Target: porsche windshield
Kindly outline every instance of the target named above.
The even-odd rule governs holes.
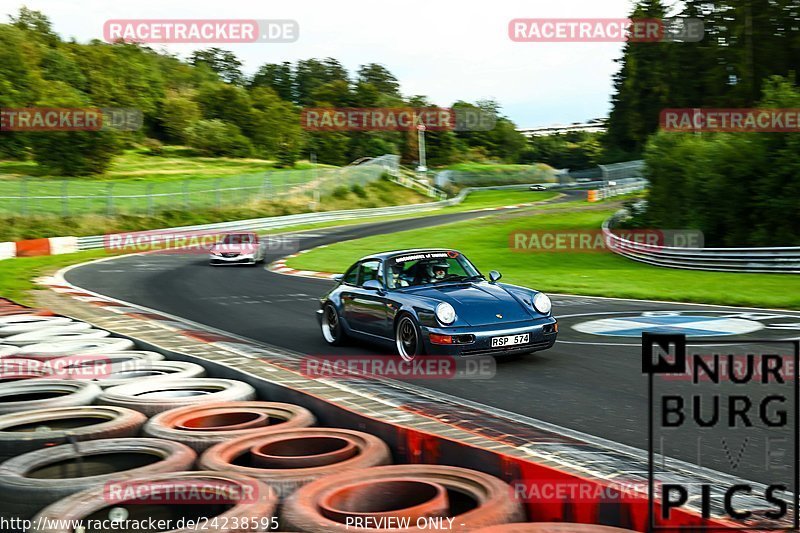
[[[452,252],[429,252],[413,253],[395,257],[388,261],[388,284],[390,288],[398,288],[456,281],[462,281],[483,279],[480,273],[461,253]]]

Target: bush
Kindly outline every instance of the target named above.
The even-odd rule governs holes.
[[[249,157],[252,153],[252,145],[249,139],[244,136],[238,127],[217,119],[212,120],[202,120],[198,121],[186,130],[188,144],[202,154],[210,156]]]
[[[296,146],[284,142],[280,145],[277,156],[276,166],[280,168],[289,168],[293,167],[298,158],[298,154]]]
[[[106,171],[110,165],[114,156],[119,152],[120,144],[116,133],[106,130],[100,131],[52,132],[42,132],[30,135],[30,139],[34,160],[45,169],[48,173],[69,176],[77,176],[93,174],[100,174]]]
[[[349,193],[349,189],[347,187],[343,186],[338,186],[332,191],[331,196],[336,199],[342,199],[346,197]]]
[[[361,198],[365,198],[367,197],[367,193],[365,189],[360,185],[359,184],[356,184],[352,185],[351,190],[355,195]]]
[[[156,156],[160,156],[164,154],[163,144],[159,140],[150,138],[146,138],[142,143],[142,147],[144,147],[148,155]]]

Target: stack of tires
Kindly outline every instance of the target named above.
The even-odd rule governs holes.
[[[40,533],[73,533],[74,520],[106,520],[106,529],[92,531],[127,531],[124,521],[169,520],[163,531],[353,531],[395,531],[437,528],[464,530],[498,527],[497,531],[552,531],[548,529],[528,529],[522,505],[514,498],[509,485],[497,478],[474,470],[436,465],[394,465],[389,447],[378,437],[354,430],[315,427],[316,417],[304,407],[258,398],[254,387],[242,381],[208,377],[202,365],[164,360],[162,354],[136,350],[134,343],[77,320],[29,312],[4,314],[0,306],[0,517],[15,531],[25,531],[20,518],[34,521],[28,531]],[[573,529],[569,531],[607,531],[603,529]]]

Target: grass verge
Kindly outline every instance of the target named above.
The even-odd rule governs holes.
[[[595,229],[616,209],[608,209],[559,213],[540,212],[530,216],[514,216],[498,215],[470,221],[349,241],[314,250],[289,260],[288,265],[294,268],[340,273],[361,256],[389,249],[429,247],[450,247],[461,250],[483,271],[498,269],[504,274],[504,281],[553,292],[614,297],[795,309],[800,309],[800,277],[792,275],[723,273],[679,270],[655,267],[635,262],[608,252],[520,252],[510,248],[510,234],[514,231]]]
[[[35,305],[34,298],[31,291],[44,288],[35,284],[33,280],[39,277],[50,274],[64,267],[102,257],[106,257],[110,254],[104,250],[91,250],[77,253],[53,256],[31,257],[16,258],[0,261],[0,295],[26,305]]]

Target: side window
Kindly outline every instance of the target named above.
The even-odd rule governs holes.
[[[379,275],[380,261],[375,260],[373,261],[366,261],[362,263],[359,268],[358,286],[363,286],[366,281],[373,280],[380,280]]]
[[[346,273],[343,279],[343,283],[350,285],[356,285],[359,268],[360,265],[355,265]]]

